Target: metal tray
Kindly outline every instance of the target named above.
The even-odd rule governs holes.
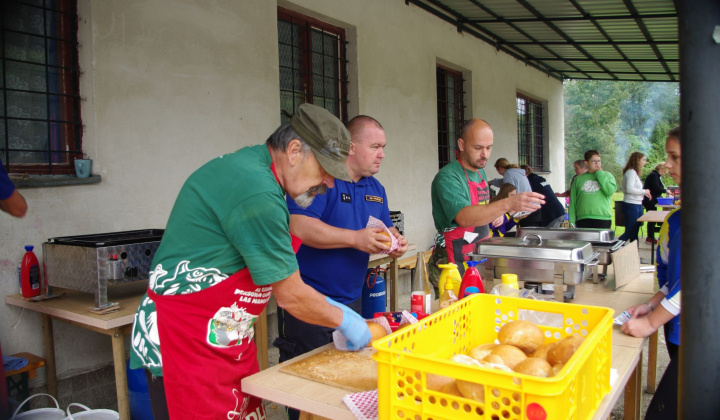
[[[612,243],[616,241],[614,230],[610,229],[578,228],[555,228],[533,227],[522,227],[518,226],[517,231],[517,236],[521,237],[527,234],[531,233],[540,235],[544,239],[570,240],[592,242],[597,244],[604,243]]]
[[[147,229],[141,230],[107,233],[82,235],[50,238],[47,242],[62,245],[71,245],[85,247],[93,247],[95,248],[149,242],[160,241],[164,233],[164,229]]]
[[[588,263],[598,256],[589,242],[569,240],[547,240],[540,235],[534,234],[526,234],[522,237],[495,237],[486,239],[477,243],[472,257],[504,258],[574,263]]]

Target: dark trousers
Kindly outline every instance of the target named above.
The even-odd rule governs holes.
[[[651,239],[654,239],[655,235],[656,230],[657,231],[659,224],[657,223],[652,222],[648,222],[647,225],[648,226],[647,231],[647,237]],[[647,206],[649,207],[645,207],[646,211],[653,211],[657,210],[657,206]]]
[[[670,357],[670,361],[659,383],[656,391],[652,398],[646,413],[645,420],[673,420],[677,419],[678,401],[678,380],[679,348],[680,347],[666,340],[666,346]],[[665,336],[669,337],[667,323],[664,328]]]
[[[147,379],[150,402],[154,420],[169,420],[169,414],[166,400],[164,384],[162,376],[156,377],[151,374],[149,370],[145,370],[146,379]]]
[[[625,219],[625,232],[618,238],[621,240],[630,242],[638,240],[638,233],[641,223],[637,219],[642,216],[643,210],[642,205],[623,202],[622,204],[622,208]]]
[[[274,340],[273,345],[279,349],[279,362],[283,362],[316,349],[332,342],[332,336],[334,329],[307,323],[296,318],[279,306],[277,309],[278,337]],[[362,308],[361,299],[357,299],[356,301],[346,305],[356,312],[360,314]],[[297,420],[299,417],[299,411],[291,408],[286,408],[289,420]]]
[[[578,228],[599,228],[608,229],[611,227],[612,221],[608,220],[593,219],[585,218],[587,219],[576,220],[575,226]]]

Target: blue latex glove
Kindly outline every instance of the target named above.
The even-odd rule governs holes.
[[[347,339],[347,347],[351,350],[358,350],[363,348],[371,341],[371,334],[365,320],[359,315],[347,306],[337,302],[326,296],[326,301],[330,304],[342,310],[343,314],[341,325],[337,328]]]

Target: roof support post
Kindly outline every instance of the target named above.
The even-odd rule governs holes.
[[[713,40],[713,29],[720,24],[720,3],[716,0],[674,0],[679,16],[678,22],[680,57],[681,114],[683,175],[682,182],[683,203],[682,224],[682,290],[681,341],[679,361],[679,419],[719,419],[720,413],[720,330],[717,326],[720,315],[720,261],[718,257],[717,234],[720,230],[716,222],[709,224],[709,218],[718,221],[715,215],[720,206],[720,190],[708,182],[708,169],[717,167],[720,160],[720,121],[717,104],[720,95],[720,45]]]

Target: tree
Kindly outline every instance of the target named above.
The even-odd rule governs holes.
[[[574,173],[571,165],[576,159],[581,158],[586,150],[593,149],[600,151],[603,161],[603,169],[612,173],[619,182],[622,178],[622,170],[631,152],[639,151],[647,155],[649,169],[665,159],[664,145],[667,131],[679,123],[679,88],[677,83],[596,81],[578,80],[569,80],[564,83],[565,107],[566,172],[567,184]]]

